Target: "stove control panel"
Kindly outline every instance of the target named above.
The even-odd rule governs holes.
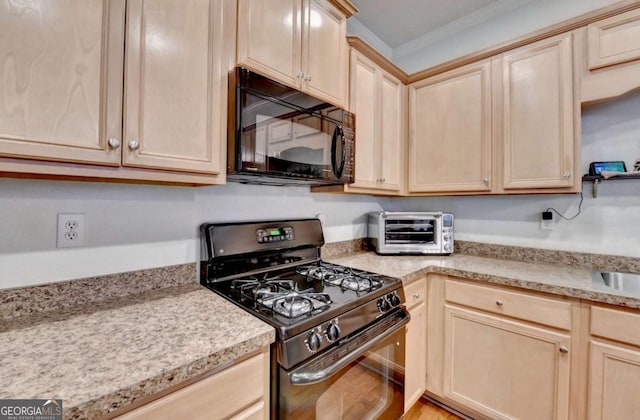
[[[378,309],[382,314],[394,308],[399,306],[401,304],[401,300],[399,296],[398,296],[396,292],[393,292],[379,298],[377,302]]]
[[[285,227],[278,227],[262,228],[257,230],[256,233],[257,243],[270,243],[287,241],[291,241],[295,239],[294,232],[293,228],[289,226]]]

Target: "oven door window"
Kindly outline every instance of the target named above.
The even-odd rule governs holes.
[[[336,151],[341,158],[342,150],[337,150],[341,145],[341,130],[337,118],[341,118],[342,111],[327,104],[325,108],[305,111],[300,108],[290,107],[283,101],[276,102],[254,95],[249,92],[242,92],[242,120],[240,129],[242,169],[252,171],[292,176],[326,179],[335,177],[334,163]],[[293,90],[292,95],[298,94]]]
[[[436,244],[436,219],[397,219],[395,220],[386,220],[385,225],[385,243],[390,244]]]
[[[280,393],[280,417],[287,419],[355,419],[401,418],[404,408],[404,396],[403,392],[404,374],[404,341],[405,329],[401,328],[372,348],[368,350],[333,374],[322,380],[309,384],[292,384],[285,371],[281,370],[280,375],[282,379]]]

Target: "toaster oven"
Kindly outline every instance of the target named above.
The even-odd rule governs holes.
[[[368,237],[370,246],[377,254],[413,254],[446,255],[452,254],[454,249],[453,215],[449,213],[435,212],[391,212],[383,211],[369,213],[368,222]]]

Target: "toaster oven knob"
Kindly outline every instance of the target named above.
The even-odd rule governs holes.
[[[444,249],[445,251],[450,252],[451,250],[451,245],[449,244],[445,244]]]
[[[306,341],[305,341],[308,348],[311,352],[315,352],[318,351],[321,345],[321,335],[314,331],[309,334]]]
[[[400,305],[401,301],[397,294],[394,291],[394,293],[389,295],[389,301],[392,307],[395,307]]]
[[[340,330],[337,324],[333,323],[332,322],[327,329],[326,334],[327,339],[329,342],[333,342],[337,340],[339,338],[340,334]]]

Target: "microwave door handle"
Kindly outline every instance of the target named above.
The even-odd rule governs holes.
[[[352,351],[329,366],[323,369],[313,370],[315,369],[308,369],[302,366],[292,372],[288,373],[290,383],[300,385],[309,385],[317,383],[331,376],[339,371],[345,366],[355,360],[368,350],[371,349],[404,327],[409,322],[410,318],[407,313],[406,316],[401,317],[394,322],[395,323],[385,330],[383,334],[378,335]]]
[[[346,141],[344,137],[344,134],[340,126],[336,126],[334,130],[332,138],[331,153],[331,159],[332,169],[334,174],[337,179],[340,179],[342,176],[346,160],[346,151],[345,149]],[[341,161],[339,165],[336,163],[337,157],[337,145],[338,135],[341,139]]]

